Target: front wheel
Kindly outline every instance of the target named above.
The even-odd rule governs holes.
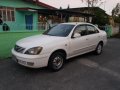
[[[57,53],[53,53],[51,56],[49,60],[48,66],[51,70],[55,71],[59,71],[63,66],[64,64],[65,58],[63,54],[59,52],[55,52]]]
[[[99,43],[96,48],[95,53],[95,54],[100,55],[101,54],[103,50],[103,46],[102,43]]]

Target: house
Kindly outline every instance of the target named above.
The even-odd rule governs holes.
[[[105,10],[102,9],[98,7],[79,7],[77,8],[69,8],[69,11],[73,11],[81,13],[91,14],[95,17],[88,16],[90,17],[85,18],[87,19],[87,22],[91,22],[91,23],[100,25],[104,25],[109,23],[109,16],[110,15],[106,14]]]
[[[119,31],[119,24],[115,23],[113,19],[114,18],[110,16],[105,12],[106,11],[98,7],[79,7],[77,8],[70,8],[69,11],[74,11],[82,13],[91,14],[95,16],[91,17],[91,15],[88,19],[88,22],[90,22],[94,24],[97,24],[98,26],[101,30],[105,30],[107,32],[108,36],[111,36],[117,34]]]
[[[39,30],[41,30],[41,28],[46,29],[48,29],[49,25],[50,27],[55,25],[59,23],[70,22],[86,22],[86,18],[91,16],[91,17],[94,15],[83,13],[72,11],[61,9],[37,9],[37,10],[39,14]]]
[[[69,17],[69,21],[76,22],[90,22],[91,24],[92,20],[93,16],[94,18],[94,14],[93,13],[89,13],[85,11],[81,10],[84,8],[82,7],[78,7],[76,8],[72,8],[62,9],[65,10],[72,12],[81,13],[81,15],[73,15]],[[89,21],[88,19],[89,17]],[[85,8],[86,8],[86,7],[85,6]]]
[[[18,31],[26,30],[30,31],[28,30],[34,30],[34,31],[38,30],[38,14],[37,10],[34,9],[57,9],[51,6],[41,2],[38,0],[0,0],[0,16],[2,17],[0,17],[3,21],[3,24],[6,24],[9,28],[10,31],[15,31],[19,30]],[[3,31],[3,27],[4,26],[0,25],[0,31]]]
[[[0,23],[0,31],[4,31],[8,30],[13,31],[33,31],[44,30],[49,28],[49,26],[53,26],[59,23],[64,22],[78,22],[80,21],[87,22],[87,18],[90,17],[92,17],[92,15],[87,13],[79,12],[75,10],[69,9],[63,10],[65,9],[56,9],[56,8],[41,2],[38,0],[0,0],[0,19],[4,20],[2,26]]]

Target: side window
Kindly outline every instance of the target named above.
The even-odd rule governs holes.
[[[80,36],[84,36],[87,35],[87,30],[85,25],[80,25],[76,27],[74,31],[74,33],[78,33],[82,35]]]
[[[95,26],[87,25],[88,34],[94,34],[100,32],[96,29],[98,28],[93,27]]]

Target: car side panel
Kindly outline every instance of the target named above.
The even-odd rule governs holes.
[[[100,33],[94,33],[96,34],[87,35],[88,39],[88,50],[91,50],[89,51],[94,50],[95,50],[97,46],[101,39],[101,37]]]
[[[72,57],[78,55],[79,55],[86,52],[87,50],[87,37],[85,36],[80,37],[71,39],[70,40],[70,48],[69,46],[70,50],[69,48],[70,52],[70,56],[68,57]]]

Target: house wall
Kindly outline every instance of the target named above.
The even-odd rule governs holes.
[[[33,17],[33,30],[38,30],[38,13],[37,12],[29,11],[19,11],[15,9],[15,21],[7,21],[3,22],[5,23],[10,27],[10,31],[19,31],[26,30],[25,15],[31,15],[32,13]],[[0,0],[0,6],[3,6],[17,8],[26,8],[24,7],[31,8],[41,9],[44,8],[31,3],[22,1],[23,0]],[[0,26],[0,31],[2,31],[2,26]]]
[[[115,26],[111,25],[112,27],[112,35],[115,35],[119,33],[119,25],[120,24],[116,23],[113,25]]]

